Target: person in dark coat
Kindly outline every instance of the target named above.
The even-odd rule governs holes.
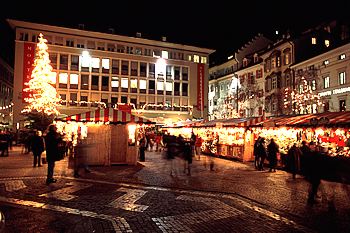
[[[267,154],[265,146],[265,140],[266,139],[262,138],[261,137],[260,142],[257,147],[257,155],[259,158],[259,170],[264,170],[264,162],[266,158]]]
[[[46,184],[55,183],[57,180],[53,178],[55,162],[58,158],[59,156],[59,143],[63,141],[62,140],[61,136],[57,133],[57,129],[55,125],[50,125],[48,129],[48,132],[45,137],[46,154],[46,158],[48,166]]]
[[[145,161],[145,152],[147,149],[147,140],[145,136],[144,136],[140,139],[139,144],[139,149],[140,157],[140,161],[143,162]]]
[[[254,145],[253,156],[254,154],[254,163],[255,169],[257,169],[258,171],[259,167],[259,160],[258,147],[261,139],[260,135],[255,142]]]
[[[45,149],[44,143],[44,139],[42,138],[41,133],[40,131],[36,131],[36,132],[31,139],[31,149],[33,153],[33,167],[37,167],[35,166],[41,167],[41,155],[42,153]]]
[[[296,174],[300,171],[300,158],[302,153],[300,149],[296,146],[296,143],[294,143],[292,147],[288,150],[288,160],[289,168],[292,174],[292,178],[294,179],[296,178]]]
[[[269,171],[272,172],[272,171],[276,172],[277,158],[277,153],[279,153],[279,148],[277,144],[275,142],[272,138],[268,146],[267,147],[268,154],[269,166],[270,167]]]

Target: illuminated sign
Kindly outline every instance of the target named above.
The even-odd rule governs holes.
[[[333,94],[340,94],[348,92],[350,92],[350,87],[343,87],[345,88],[341,88],[335,89],[331,91],[329,90],[330,91],[320,92],[319,95],[320,97],[329,96]]]

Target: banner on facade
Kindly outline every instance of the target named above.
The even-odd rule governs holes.
[[[35,56],[35,52],[36,44],[32,43],[24,43],[23,63],[23,74],[22,93],[22,100],[23,104],[25,102],[25,98],[28,98],[30,93],[28,92],[24,92],[23,89],[24,89],[28,86],[25,85],[31,78],[32,71],[34,67],[33,66]]]
[[[204,109],[204,75],[205,73],[204,68],[204,64],[198,64],[197,75],[197,110],[199,111],[203,111]]]

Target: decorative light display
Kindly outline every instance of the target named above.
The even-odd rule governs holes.
[[[285,110],[288,114],[292,113],[297,114],[306,114],[313,113],[313,106],[314,106],[318,107],[323,105],[323,103],[321,102],[319,94],[317,94],[313,93],[312,89],[304,77],[301,78],[301,83],[302,83],[298,90],[293,90],[289,88],[285,88],[284,101],[284,106]]]
[[[47,40],[43,38],[43,34],[40,33],[37,44],[34,65],[33,63],[34,68],[32,72],[30,81],[24,84],[28,87],[22,91],[29,93],[29,97],[24,100],[29,104],[21,111],[24,113],[29,113],[36,109],[37,112],[41,112],[48,115],[58,115],[59,113],[56,107],[60,106],[59,102],[61,100],[55,89],[52,85],[52,76],[56,76],[56,72],[52,72],[52,67],[50,64],[47,42]]]

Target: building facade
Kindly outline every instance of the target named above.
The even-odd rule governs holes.
[[[9,65],[2,59],[0,57],[0,129],[8,128],[12,127],[12,123],[13,97],[13,85],[14,75],[13,68]]]
[[[316,100],[312,101],[309,101],[309,113],[332,111],[330,112],[346,111],[350,109],[350,83],[349,79],[350,69],[350,43],[349,43],[342,46],[294,65],[291,67],[295,76],[296,88],[300,90],[302,85],[301,80],[304,79],[307,81],[308,85],[314,93],[319,95],[322,104],[318,105]]]
[[[56,73],[55,86],[63,101],[60,111],[63,115],[70,115],[88,111],[98,107],[115,107],[132,106],[132,113],[158,121],[175,121],[193,118],[206,118],[208,110],[207,102],[208,84],[208,72],[209,56],[214,50],[185,45],[171,43],[167,42],[164,36],[161,41],[145,39],[138,33],[136,37],[130,37],[106,33],[88,31],[81,29],[73,29],[13,20],[9,19],[8,22],[15,31],[16,35],[15,51],[14,88],[14,122],[19,122],[23,120],[20,113],[24,106],[23,95],[24,81],[30,71],[30,64],[34,59],[35,44],[41,32],[48,41],[49,52],[52,67]]]

